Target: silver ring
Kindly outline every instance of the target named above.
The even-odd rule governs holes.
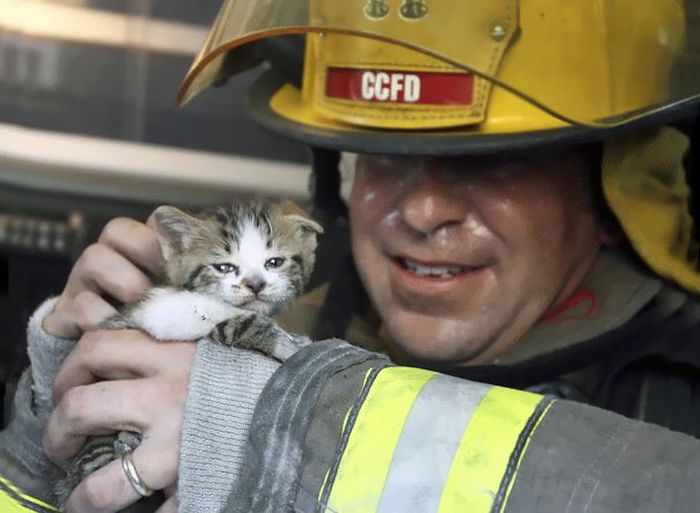
[[[146,485],[137,471],[133,461],[132,451],[128,451],[123,454],[121,458],[122,467],[130,483],[136,492],[143,497],[153,496],[154,490]]]

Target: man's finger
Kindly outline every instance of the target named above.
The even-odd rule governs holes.
[[[116,312],[114,308],[96,293],[90,290],[83,290],[70,299],[61,298],[52,312],[45,317],[42,326],[46,332],[63,338],[76,339],[83,333],[97,326]]]
[[[122,466],[122,460],[118,459],[91,474],[72,492],[67,504],[68,513],[111,513],[122,509],[132,504],[141,498],[130,482]],[[167,469],[177,469],[177,451],[170,451],[165,448],[152,445],[147,437],[132,454],[132,461],[137,472],[144,484],[155,491],[168,487],[176,481],[176,472]]]
[[[106,244],[96,243],[91,245],[82,253],[75,266],[73,272],[77,273],[79,283],[75,284],[69,278],[70,288],[69,293],[76,294],[86,289],[98,293],[106,293],[123,303],[132,303],[141,297],[145,291],[152,287],[152,283],[150,279],[138,266]]]
[[[74,318],[77,325],[82,333],[94,329],[107,319],[116,313],[116,309],[113,307],[99,295],[89,290],[84,290],[75,296],[73,302]]]
[[[160,246],[155,231],[142,223],[128,218],[116,218],[107,223],[100,236],[99,241],[110,246],[156,278],[163,275],[163,261]]]
[[[126,380],[95,383],[91,385],[73,388],[65,394],[50,416],[44,432],[44,450],[49,459],[60,465],[64,465],[76,455],[84,444],[88,435],[96,435],[107,434],[122,430],[144,432],[148,427],[149,411],[148,402],[141,399],[148,384],[147,380]]]
[[[196,351],[196,345],[186,342],[158,342],[139,331],[131,330],[101,330],[86,333],[77,344],[75,349],[67,356],[54,379],[53,388],[54,403],[58,404],[68,389],[93,383],[101,379],[118,380],[152,376],[165,366],[174,365],[178,362],[176,357],[184,351],[190,353]]]
[[[154,371],[149,362],[158,361],[159,355],[151,354],[158,350],[157,343],[141,332],[133,330],[99,330],[85,333],[62,364],[54,379],[53,386],[53,397],[55,405],[60,403],[64,394],[72,388],[91,384],[103,379],[116,380],[150,376]]]

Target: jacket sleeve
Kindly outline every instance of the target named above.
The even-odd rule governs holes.
[[[601,513],[688,513],[696,511],[700,496],[700,440],[579,403],[454,378],[421,369],[394,366],[383,357],[335,340],[312,344],[295,355],[277,370],[260,397],[252,420],[243,473],[228,498],[225,513],[297,511],[315,511],[353,513],[410,511],[415,512],[525,513],[582,513],[590,511]]]
[[[39,511],[48,506],[44,501],[50,500],[48,478],[54,465],[43,455],[42,438],[45,425],[53,406],[52,393],[52,385],[53,379],[61,363],[74,346],[74,341],[54,337],[45,332],[41,326],[45,316],[52,311],[56,301],[55,297],[46,301],[36,310],[29,322],[27,332],[27,343],[31,366],[22,374],[14,399],[10,422],[5,430],[0,433],[0,500],[12,501],[19,512],[22,504],[28,501],[34,509],[27,509],[33,511]],[[7,504],[3,504],[2,511],[15,511]]]
[[[264,387],[281,363],[257,352],[233,347],[225,347],[205,339],[199,342],[191,373],[186,403],[180,454],[178,492],[178,512],[183,513],[212,513],[221,511],[241,471],[247,436],[256,403]]]

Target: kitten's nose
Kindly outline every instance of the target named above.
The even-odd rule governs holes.
[[[263,278],[255,276],[255,277],[246,278],[243,280],[243,284],[252,291],[256,295],[266,286],[266,282]]]

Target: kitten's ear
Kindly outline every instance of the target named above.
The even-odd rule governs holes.
[[[323,227],[316,221],[305,211],[295,203],[289,200],[279,203],[278,207],[285,218],[292,222],[305,232],[316,235],[317,234],[322,234],[324,231]]]
[[[158,237],[163,255],[166,262],[170,260],[173,255],[181,253],[190,249],[202,223],[199,219],[182,211],[175,207],[166,205],[157,208],[153,213],[151,217],[152,223]]]

